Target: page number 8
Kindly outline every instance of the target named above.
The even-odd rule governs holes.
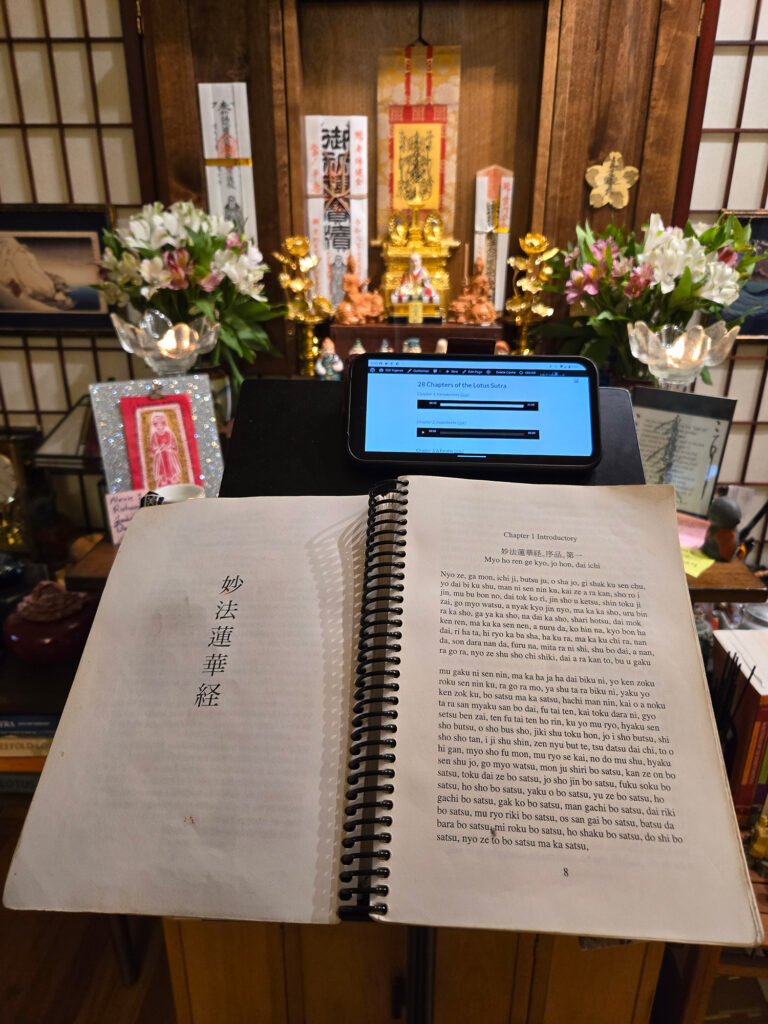
[[[564,867],[563,870],[563,875],[564,877],[568,877],[569,876],[569,872],[567,867]]]

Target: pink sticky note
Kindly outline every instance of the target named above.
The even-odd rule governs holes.
[[[120,543],[135,512],[139,509],[141,499],[145,492],[140,489],[111,493],[106,495],[106,504],[112,541],[116,546]]]
[[[677,512],[677,518],[678,532],[681,547],[696,549],[700,548],[704,541],[708,525],[707,521],[688,514]]]

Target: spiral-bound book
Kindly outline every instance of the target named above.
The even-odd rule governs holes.
[[[406,923],[751,945],[763,938],[717,741],[678,545],[673,490],[667,487],[578,487],[418,477],[385,482],[366,497],[265,497],[201,501],[140,510],[123,541],[16,851],[3,898],[10,907],[329,923],[345,916]]]

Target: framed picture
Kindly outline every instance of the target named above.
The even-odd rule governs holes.
[[[640,450],[647,484],[672,484],[675,488],[678,511],[698,516],[706,516],[713,496],[735,407],[736,400],[647,387],[635,387],[632,393],[633,410]]]
[[[209,379],[204,373],[181,376],[94,384],[89,389],[107,484],[107,492],[145,491],[173,483],[190,483],[202,485],[208,498],[217,496],[223,469],[223,463]]]
[[[0,331],[65,331],[70,329],[108,332],[112,330],[104,295],[97,289],[102,230],[111,226],[107,208],[36,205],[7,205],[0,208]]]
[[[724,310],[724,319],[745,315],[746,317],[740,329],[740,336],[768,337],[768,209],[757,211],[724,211],[737,217],[742,224],[751,223],[751,242],[763,256],[754,266],[753,273],[742,289],[737,300]]]

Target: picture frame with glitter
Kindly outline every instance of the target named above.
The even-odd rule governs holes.
[[[223,469],[223,462],[209,378],[203,374],[91,384],[89,391],[107,485],[108,494],[129,491],[148,490],[159,485],[154,465],[163,477],[177,460],[181,468],[182,482],[198,484],[204,488],[206,497],[217,497]],[[164,423],[155,422],[153,438],[153,416],[162,412]]]

